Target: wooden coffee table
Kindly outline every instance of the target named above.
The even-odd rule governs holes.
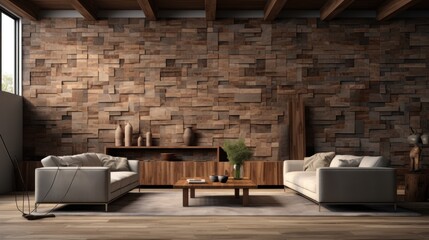
[[[189,191],[191,198],[195,198],[195,189],[234,189],[235,193],[235,197],[238,198],[239,196],[240,189],[243,189],[243,195],[242,202],[243,206],[247,206],[249,202],[249,189],[254,189],[258,187],[254,182],[249,179],[244,179],[236,180],[230,178],[226,183],[214,182],[210,182],[207,178],[205,183],[187,183],[186,179],[182,179],[177,182],[172,186],[175,188],[179,188],[183,189],[183,207],[189,207]]]

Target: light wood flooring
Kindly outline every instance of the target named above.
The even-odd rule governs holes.
[[[101,239],[161,239],[165,240],[172,239],[258,239],[264,240],[273,239],[371,239],[429,239],[429,208],[427,203],[419,204],[408,204],[407,206],[423,213],[421,217],[273,217],[269,216],[257,217],[238,216],[234,217],[215,216],[195,217],[189,216],[185,217],[179,216],[170,217],[124,216],[61,216],[39,220],[29,221],[22,217],[16,209],[13,195],[1,195],[0,200],[0,239],[86,239],[90,240]]]

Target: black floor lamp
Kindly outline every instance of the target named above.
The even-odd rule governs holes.
[[[30,201],[29,194],[27,190],[27,185],[24,180],[23,176],[18,163],[15,159],[12,158],[4,140],[4,139],[1,133],[0,136],[2,143],[10,161],[12,164],[14,169],[18,174],[19,179],[21,183],[24,188],[24,192],[22,196],[23,197],[22,204],[22,209],[20,209],[17,202],[17,197],[15,193],[15,197],[16,205],[18,211],[21,212],[23,217],[29,220],[35,220],[50,217],[55,217],[55,215],[50,213],[48,214],[38,215],[34,215],[30,209]],[[25,196],[27,199],[28,209],[28,213],[25,212]]]

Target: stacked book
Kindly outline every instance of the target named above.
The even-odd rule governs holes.
[[[205,183],[206,182],[205,179],[187,179],[187,181],[189,184],[198,183]]]

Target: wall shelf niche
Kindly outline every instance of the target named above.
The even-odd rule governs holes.
[[[219,146],[152,146],[148,147],[133,146],[129,147],[105,147],[105,153],[109,155],[116,156],[125,157],[129,159],[134,159],[144,161],[161,161],[161,153],[173,153],[176,157],[175,161],[203,161],[201,162],[209,161],[224,162],[228,161],[226,154],[223,149]]]

